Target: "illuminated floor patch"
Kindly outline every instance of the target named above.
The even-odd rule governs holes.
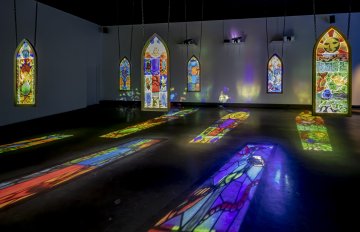
[[[172,112],[170,112],[166,114],[159,117],[157,117],[135,125],[127,127],[123,129],[119,130],[100,136],[100,137],[105,138],[118,138],[131,134],[150,128],[155,126],[160,125],[173,120],[178,119],[194,112],[198,110],[196,109],[189,109],[185,110],[178,111]]]
[[[260,180],[265,163],[273,151],[274,145],[246,145],[242,150],[235,154],[235,156],[210,178],[191,194],[187,198],[184,202],[180,204],[177,208],[171,211],[157,223],[149,232],[164,231],[235,231],[239,231],[241,225],[257,186]]]
[[[296,118],[297,129],[299,133],[302,145],[304,150],[323,151],[332,151],[332,148],[324,121],[321,116],[312,116],[312,113],[310,111],[306,111],[299,114]]]
[[[55,134],[51,135],[41,137],[25,140],[13,143],[8,144],[0,145],[0,154],[3,153],[29,147],[33,146],[50,142],[57,140],[58,140],[73,136],[74,135],[66,135],[58,134]]]
[[[224,116],[209,127],[199,135],[189,142],[192,143],[215,143],[218,141],[228,132],[239,125],[241,121],[247,120],[246,119],[250,116],[249,112],[236,112],[234,113],[228,114]]]
[[[128,143],[99,152],[47,169],[24,177],[0,184],[0,208],[4,207],[36,194],[70,180],[76,177],[119,159],[132,154],[138,151],[151,146],[160,142],[162,140],[154,139],[138,139]]]

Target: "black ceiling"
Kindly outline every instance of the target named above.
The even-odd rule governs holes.
[[[309,15],[313,14],[313,0],[221,0],[216,1],[210,0],[170,0],[170,22],[193,21],[201,21],[201,17],[202,1],[204,2],[203,20],[211,20],[232,19],[262,17],[280,16],[287,15]],[[163,23],[168,21],[168,8],[169,0],[90,0],[37,0],[37,1],[48,5],[103,26],[133,24],[141,24],[142,20],[141,1],[143,1],[144,9],[144,23]],[[343,0],[339,1],[327,0],[315,0],[315,10],[316,14],[328,14],[337,13],[356,12],[360,12],[360,1],[356,0]]]

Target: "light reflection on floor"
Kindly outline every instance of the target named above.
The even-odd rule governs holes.
[[[304,150],[313,151],[333,151],[330,141],[329,136],[327,132],[327,128],[325,127],[325,123],[322,117],[318,116],[313,116],[310,111],[305,111],[300,113],[296,118],[297,129],[301,140],[302,146]]]
[[[244,121],[249,117],[250,113],[248,112],[237,112],[229,114],[228,114],[224,116],[209,127],[199,135],[189,142],[192,143],[215,143],[221,139],[224,135],[236,127],[243,121]]]
[[[0,145],[0,154],[3,153],[16,150],[25,148],[33,146],[50,142],[54,141],[59,140],[73,136],[73,135],[54,134],[52,135],[44,136],[42,137],[25,140],[12,143],[8,144]]]
[[[239,231],[239,230],[257,186],[260,181],[264,167],[269,157],[275,149],[275,145],[248,144],[231,158],[223,167],[191,194],[175,209],[171,211],[155,224],[153,228],[149,230],[150,232],[163,231]]]
[[[175,120],[197,111],[197,109],[188,109],[184,110],[176,111],[171,111],[168,113],[159,117],[157,117],[135,125],[127,127],[123,129],[111,132],[107,134],[101,136],[99,137],[106,138],[118,138],[144,130],[159,125],[163,124],[170,121]]]
[[[51,188],[60,184],[68,181],[76,177],[84,174],[104,165],[106,165],[114,161],[156,144],[162,140],[154,139],[137,139],[130,142],[99,152],[56,166],[44,170],[27,176],[6,182],[0,184],[0,208],[7,206]]]

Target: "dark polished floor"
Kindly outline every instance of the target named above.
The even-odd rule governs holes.
[[[232,110],[243,110],[239,108],[200,108],[197,112],[176,120],[118,139],[109,139],[99,138],[102,134],[162,115],[157,112],[142,112],[136,107],[97,106],[86,109],[0,128],[0,144],[57,133],[74,134],[70,138],[19,150],[0,154],[0,182],[24,176],[85,155],[121,144],[134,138],[162,138],[164,142],[115,162],[54,188],[0,210],[0,231],[146,231],[170,210],[176,207],[190,193],[223,165],[247,143],[272,143],[277,145],[277,151],[269,160],[241,227],[242,231],[360,231],[359,215],[360,203],[360,115],[356,114],[349,118],[323,117],[330,137],[333,152],[304,151],[301,145],[294,118],[303,110],[293,109],[263,109],[249,108],[250,117],[226,135],[216,144],[188,144],[191,140],[218,119]]]

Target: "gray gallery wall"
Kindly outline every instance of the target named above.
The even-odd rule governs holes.
[[[0,0],[0,7],[0,126],[8,124],[31,119],[82,108],[98,103],[99,97],[98,92],[100,72],[100,35],[97,25],[40,3],[38,5],[38,18],[36,51],[38,56],[38,67],[37,90],[36,107],[14,107],[14,98],[13,59],[16,47],[15,38],[13,0]],[[24,37],[34,44],[35,16],[35,0],[17,0],[18,44]]]
[[[266,67],[268,58],[267,54],[266,33],[266,18],[261,18],[203,22],[203,30],[201,60],[201,93],[183,93],[186,86],[186,62],[193,54],[199,57],[200,46],[189,46],[188,57],[186,46],[177,44],[185,39],[185,23],[171,23],[168,45],[170,52],[170,65],[171,85],[174,89],[173,94],[175,93],[174,101],[199,102],[218,102],[220,91],[228,89],[231,103],[297,104],[311,104],[312,56],[313,46],[315,42],[314,21],[313,16],[293,16],[286,17],[285,33],[295,35],[295,42],[285,43],[283,49],[284,75],[284,94],[266,94]],[[105,100],[137,100],[140,87],[141,63],[141,53],[144,42],[155,32],[166,41],[168,36],[168,24],[146,24],[143,29],[140,24],[133,27],[132,72],[132,93],[118,92],[118,65],[119,57],[118,52],[117,27],[110,27],[109,33],[103,35],[102,40],[101,98]],[[360,21],[360,14],[354,12],[351,17],[350,42],[353,52],[353,105],[360,105],[360,94],[356,89],[360,88],[360,53],[356,52],[360,50],[360,33],[358,29]],[[119,26],[121,56],[130,57],[130,50],[131,26]],[[284,17],[268,18],[268,29],[269,41],[282,36]],[[188,22],[188,37],[200,41],[200,22]],[[317,15],[317,37],[330,26],[328,22],[328,15]],[[336,21],[334,25],[346,35],[348,14],[336,14]],[[246,34],[246,40],[244,44],[236,45],[224,44],[222,39],[241,34]],[[281,56],[282,43],[269,43],[269,49],[270,55],[275,52]]]

